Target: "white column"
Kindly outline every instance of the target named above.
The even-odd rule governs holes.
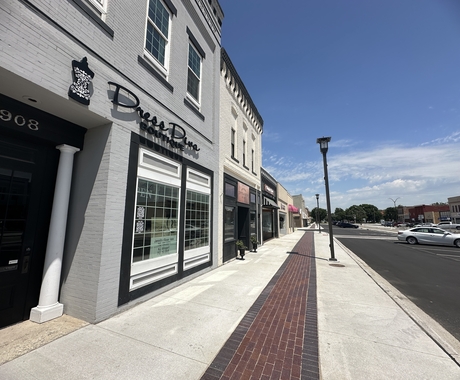
[[[74,155],[80,149],[67,145],[60,145],[55,148],[61,150],[57,174],[54,197],[44,266],[44,270],[38,306],[32,309],[30,315],[30,320],[38,323],[42,323],[61,316],[63,313],[63,305],[58,302],[59,291],[66,227],[72,174]]]

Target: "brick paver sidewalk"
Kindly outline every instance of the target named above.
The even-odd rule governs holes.
[[[316,270],[314,256],[314,242],[313,232],[306,232],[299,241],[278,271],[242,320],[200,380],[227,380],[310,379],[319,379],[316,285]]]

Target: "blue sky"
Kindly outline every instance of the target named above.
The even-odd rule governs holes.
[[[222,29],[222,45],[227,51],[264,121],[262,164],[292,195],[302,194],[309,209],[316,207],[315,193],[320,193],[320,207],[326,208],[322,157],[316,139],[325,135],[332,138],[327,155],[332,208],[346,208],[354,204],[370,203],[382,209],[393,206],[393,199],[399,198],[396,204],[411,205],[447,202],[447,198],[460,195],[460,2],[456,0],[288,0],[284,2],[269,0],[219,0],[225,16]]]

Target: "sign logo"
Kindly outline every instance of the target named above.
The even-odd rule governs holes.
[[[90,105],[90,93],[89,86],[95,74],[89,69],[87,59],[85,56],[80,62],[73,60],[72,62],[72,66],[74,81],[70,87],[68,93],[69,97],[84,105]]]

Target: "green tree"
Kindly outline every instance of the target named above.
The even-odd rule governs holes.
[[[352,205],[354,206],[351,206],[345,210],[346,218],[346,219],[359,222],[361,224],[364,218],[365,220],[367,216],[366,213],[362,207],[357,205]]]
[[[320,222],[325,219],[326,219],[327,215],[327,210],[320,208],[315,207],[315,208],[311,210],[311,214],[313,218],[314,221],[319,220]],[[318,213],[318,219],[316,218],[317,214],[315,213]]]
[[[345,211],[341,208],[336,208],[334,213],[333,218],[334,220],[341,221],[345,219]]]
[[[366,221],[371,221],[376,222],[376,221],[381,219],[382,214],[376,206],[369,204],[361,204],[360,206],[364,211],[366,214]]]
[[[396,221],[398,219],[398,215],[397,208],[393,207],[388,207],[384,212],[384,219],[388,221],[392,220]]]

